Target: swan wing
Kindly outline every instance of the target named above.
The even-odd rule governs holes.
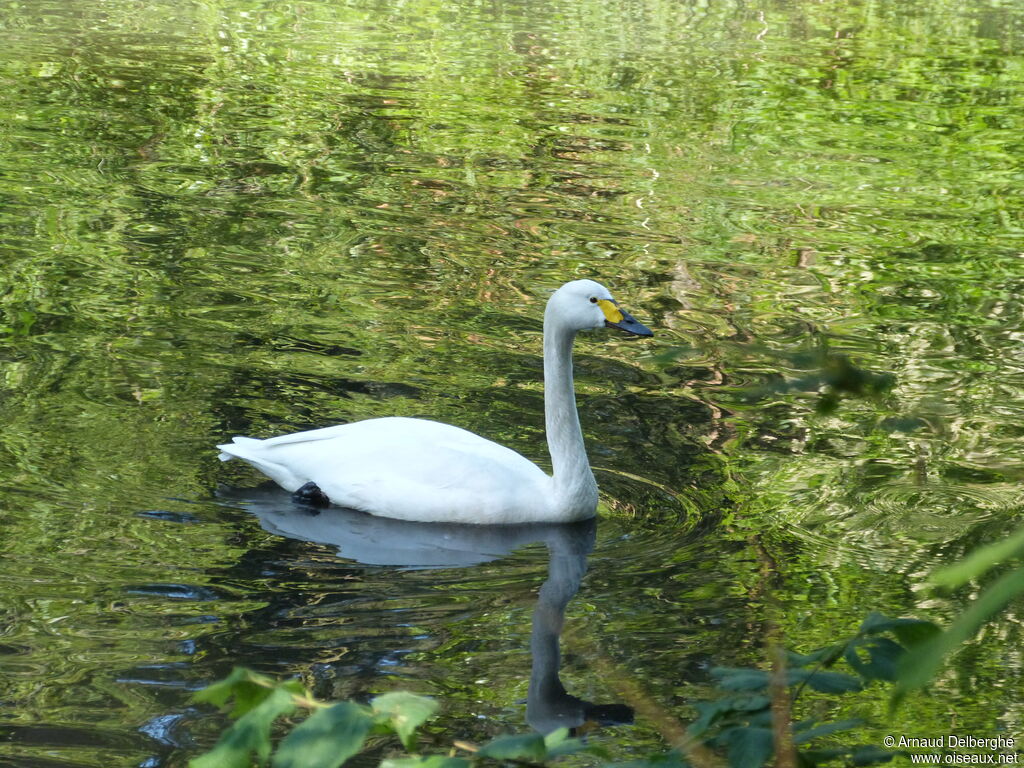
[[[434,421],[396,417],[369,420],[261,440],[235,438],[233,443],[221,445],[222,458],[236,457],[249,462],[290,492],[312,481],[337,505],[383,516],[408,520],[489,523],[527,522],[544,518],[552,502],[549,477],[532,463],[514,451],[462,429]]]

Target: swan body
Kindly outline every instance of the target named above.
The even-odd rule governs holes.
[[[460,428],[430,420],[396,417],[372,419],[261,440],[242,439],[221,448],[227,454],[247,461],[288,491],[295,491],[311,480],[337,506],[366,511],[380,516],[405,520],[467,522],[490,520],[525,522],[537,499],[547,495],[550,479],[540,468],[512,450]]]
[[[576,521],[594,516],[598,500],[597,487],[587,459],[575,403],[571,357],[573,338],[579,330],[608,326],[638,335],[651,336],[652,332],[619,307],[605,287],[588,279],[565,283],[548,301],[544,324],[545,417],[548,442],[554,471],[551,477],[517,452],[457,427],[429,420],[398,417],[378,418],[264,439],[235,437],[231,443],[219,445],[221,461],[236,458],[248,462],[291,493],[314,483],[331,504],[385,517],[424,522],[501,524]]]

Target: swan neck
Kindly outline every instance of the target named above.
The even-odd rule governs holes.
[[[597,488],[586,452],[577,410],[573,380],[572,351],[575,332],[552,320],[549,312],[545,319],[544,336],[544,376],[545,416],[547,440],[552,462],[556,501],[567,520],[586,518],[593,515],[597,502]]]

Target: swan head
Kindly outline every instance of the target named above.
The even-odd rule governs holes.
[[[637,321],[616,302],[607,288],[594,280],[582,279],[569,282],[560,287],[549,299],[545,315],[546,320],[553,320],[574,331],[606,327],[614,328],[639,336],[653,336],[653,331]]]

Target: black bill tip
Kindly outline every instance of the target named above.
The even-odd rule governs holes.
[[[619,308],[623,317],[621,321],[617,322],[613,322],[606,320],[605,327],[615,328],[637,336],[651,337],[654,335],[652,330],[640,323],[627,312]]]

